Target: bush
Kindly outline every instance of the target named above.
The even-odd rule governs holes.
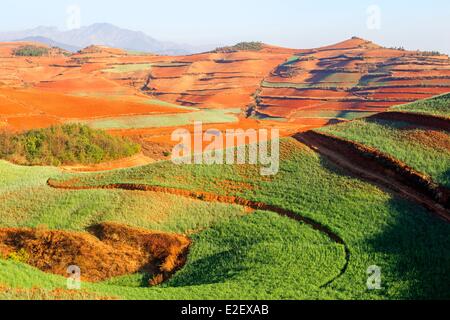
[[[424,56],[440,56],[444,55],[444,54],[438,51],[419,51],[419,55]]]
[[[228,53],[240,51],[260,51],[263,47],[263,43],[261,42],[242,42],[233,46],[221,47],[216,49],[216,52],[221,53]]]
[[[13,54],[16,56],[25,56],[38,57],[46,55],[49,53],[49,49],[44,47],[39,47],[31,45],[25,45],[27,46],[22,46],[18,48],[13,50]]]
[[[14,135],[6,132],[0,133],[0,157],[20,164],[31,165],[57,165],[84,164],[93,164],[125,157],[130,156],[140,151],[140,146],[124,138],[110,135],[104,131],[92,129],[84,125],[74,124],[68,124],[44,129],[32,130],[18,135]]]
[[[22,263],[27,263],[29,259],[29,255],[27,251],[23,248],[16,252],[11,252],[7,257],[7,259],[15,262]]]

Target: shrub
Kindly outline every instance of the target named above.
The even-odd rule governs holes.
[[[229,46],[217,48],[215,51],[221,53],[228,53],[240,51],[260,51],[263,47],[263,43],[261,42],[242,42],[233,46]]]
[[[64,165],[80,163],[81,164],[90,164],[117,159],[124,157],[130,156],[140,151],[140,146],[124,138],[110,135],[104,131],[92,129],[84,125],[74,124],[67,124],[43,129],[32,130],[18,135],[14,135],[6,132],[0,133],[0,157],[4,159],[28,165]]]
[[[26,56],[37,57],[46,55],[49,53],[49,49],[44,47],[40,47],[31,45],[25,45],[27,46],[22,46],[18,48],[13,50],[13,54],[16,56]]]
[[[23,248],[18,251],[9,253],[8,257],[6,258],[9,260],[11,260],[15,262],[23,263],[27,263],[29,259],[29,255],[27,251]]]
[[[419,55],[427,57],[425,56],[440,56],[444,55],[444,54],[438,51],[419,51]]]

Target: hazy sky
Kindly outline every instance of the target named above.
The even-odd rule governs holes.
[[[337,42],[355,35],[365,38],[386,46],[403,46],[409,49],[439,50],[450,54],[450,1],[446,0],[305,0],[168,0],[68,0],[2,0],[0,7],[0,31],[9,31],[35,27],[40,25],[57,26],[63,29],[77,25],[80,19],[81,25],[87,25],[98,22],[108,22],[124,28],[143,31],[154,38],[197,45],[210,44],[229,44],[241,41],[255,40],[295,48],[308,48]],[[80,10],[79,20],[76,8]]]

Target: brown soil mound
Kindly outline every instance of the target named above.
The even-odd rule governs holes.
[[[155,285],[167,279],[184,265],[190,243],[189,239],[180,235],[146,231],[113,223],[103,223],[89,228],[89,233],[32,229],[0,229],[0,254],[6,256],[19,251],[26,252],[26,262],[42,271],[66,276],[68,266],[75,265],[81,268],[81,280],[96,282],[123,275],[143,272],[153,275],[150,285]]]

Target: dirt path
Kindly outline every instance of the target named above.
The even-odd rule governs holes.
[[[95,186],[72,186],[70,181],[62,183],[51,179],[47,181],[48,186],[58,189],[75,190],[108,189],[106,190],[117,189],[136,191],[144,191],[170,194],[207,202],[214,202],[239,205],[254,210],[262,210],[275,212],[281,216],[287,217],[301,223],[303,223],[324,234],[333,242],[342,245],[345,251],[345,263],[338,274],[320,287],[326,287],[342,276],[346,271],[348,267],[350,259],[350,251],[348,246],[342,238],[328,227],[310,218],[302,216],[295,212],[277,206],[233,196],[224,196],[206,192],[192,191],[180,189],[140,184],[114,184]]]
[[[305,144],[315,151],[326,157],[334,163],[360,178],[371,181],[379,186],[395,192],[425,207],[445,221],[450,222],[450,213],[441,205],[428,194],[427,194],[417,186],[417,188],[411,187],[405,183],[405,176],[412,173],[406,171],[394,170],[383,165],[377,155],[372,158],[364,157],[363,152],[357,149],[357,147],[353,148],[331,141],[328,137],[318,133],[312,132],[300,133],[294,136],[297,140]]]

